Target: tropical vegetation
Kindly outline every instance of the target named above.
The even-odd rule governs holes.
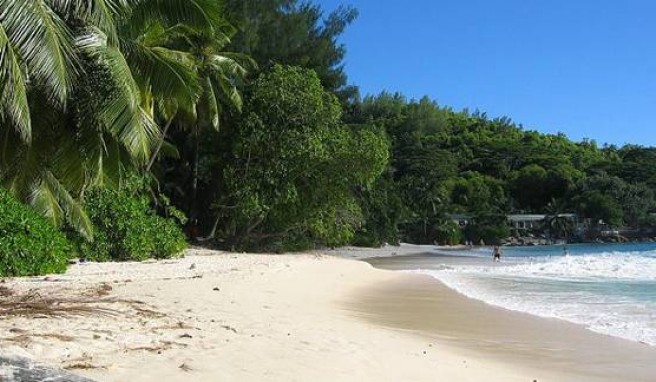
[[[4,190],[0,190],[0,275],[9,276],[22,276],[61,272],[65,270],[72,247],[62,232],[58,231],[48,220],[29,207],[21,203]]]
[[[77,256],[94,260],[139,260],[175,256],[185,248],[185,239],[220,248],[281,251],[348,244],[377,245],[400,242],[456,244],[465,240],[496,241],[510,234],[504,218],[508,213],[543,213],[550,236],[572,238],[574,229],[560,216],[564,212],[575,212],[594,229],[628,227],[650,236],[656,223],[656,149],[630,145],[622,147],[599,145],[590,139],[575,143],[564,136],[527,131],[507,118],[490,118],[484,112],[455,111],[430,99],[410,100],[400,94],[386,93],[361,97],[344,72],[345,48],[337,39],[357,17],[357,10],[344,6],[326,15],[316,3],[291,0],[0,0],[0,208],[2,276],[62,271],[68,257]],[[453,223],[452,214],[466,214],[472,217],[465,228]]]

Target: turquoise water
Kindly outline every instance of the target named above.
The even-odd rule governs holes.
[[[420,262],[409,261],[406,268],[413,272],[431,275],[456,290],[470,297],[501,307],[545,317],[558,318],[582,325],[594,331],[656,346],[656,243],[641,243],[637,244],[605,244],[564,246],[504,247],[502,263],[492,263],[491,248],[478,248],[467,250],[446,250],[439,253],[455,256],[480,259],[480,261],[455,262],[451,261],[445,263],[444,257],[429,254]]]

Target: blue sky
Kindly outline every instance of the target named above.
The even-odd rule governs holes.
[[[656,1],[638,0],[550,0],[425,0],[403,1],[379,0],[316,0],[328,12],[341,4],[355,6],[361,15],[348,29],[341,39],[347,47],[346,69],[351,83],[359,85],[363,94],[378,93],[383,90],[400,91],[412,99],[427,95],[440,103],[454,108],[486,111],[491,116],[508,116],[526,128],[552,133],[563,132],[575,140],[590,138],[602,143],[656,145]]]

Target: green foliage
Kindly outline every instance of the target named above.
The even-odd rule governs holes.
[[[466,226],[464,230],[464,234],[465,238],[477,244],[482,243],[489,245],[496,245],[501,244],[504,240],[510,236],[510,230],[506,223],[506,219],[505,215],[488,215],[486,216],[480,216],[475,218],[473,223]]]
[[[392,142],[391,168],[392,180],[387,189],[393,191],[393,196],[385,195],[387,200],[401,199],[401,208],[390,209],[382,203],[370,204],[369,195],[363,194],[359,203],[367,208],[367,216],[382,227],[386,222],[397,221],[401,240],[419,243],[431,243],[445,236],[438,228],[447,218],[448,214],[457,213],[478,217],[467,229],[468,239],[497,242],[507,236],[506,225],[480,216],[498,216],[500,222],[507,213],[548,213],[551,200],[562,200],[561,212],[578,212],[582,221],[596,224],[599,220],[616,227],[626,224],[635,228],[649,227],[653,221],[651,213],[656,210],[656,198],[653,191],[651,169],[656,168],[656,150],[631,146],[618,149],[612,146],[599,148],[594,141],[572,142],[562,134],[552,135],[523,130],[507,118],[489,119],[485,114],[454,111],[440,106],[428,99],[407,101],[402,95],[383,93],[376,97],[366,97],[347,118],[352,122],[374,124],[385,129]],[[556,224],[552,229],[557,236],[569,235],[573,229]],[[376,240],[363,240],[375,244]]]
[[[200,87],[196,67],[190,58],[190,52],[177,50],[171,42],[186,31],[215,31],[222,24],[219,2],[205,0],[183,1],[142,0],[138,1],[64,1],[0,0],[0,179],[15,197],[33,206],[57,225],[67,224],[91,239],[91,227],[80,203],[86,189],[93,186],[114,187],[121,182],[122,170],[140,168],[147,163],[159,135],[156,119],[164,108],[155,107],[155,101],[178,105],[188,105],[198,98]]]
[[[524,207],[531,211],[535,211],[546,204],[546,201],[550,199],[551,195],[547,186],[549,181],[547,171],[541,166],[537,164],[531,164],[511,174],[512,194],[518,202],[520,206]]]
[[[643,183],[652,188],[656,187],[656,168],[653,163],[656,163],[656,148],[648,148],[630,145],[626,145],[617,151],[620,160],[614,163],[609,170],[610,175],[615,175],[630,183]]]
[[[585,216],[591,219],[594,226],[598,224],[607,224],[613,227],[620,227],[622,224],[623,211],[621,206],[615,199],[596,190],[586,192],[578,197],[577,198],[579,205],[579,211]]]
[[[637,228],[650,225],[650,214],[656,207],[656,200],[653,189],[644,183],[629,183],[618,177],[603,175],[596,175],[587,178],[579,183],[574,190],[573,194],[572,203],[580,213],[596,222],[600,220],[615,227],[621,226],[623,222]]]
[[[316,72],[323,86],[329,91],[337,93],[340,99],[345,100],[354,97],[357,91],[354,87],[347,86],[347,79],[342,62],[346,53],[345,47],[337,42],[347,26],[357,18],[357,10],[351,7],[340,7],[326,16],[320,6],[310,2],[295,0],[225,0],[225,6],[228,20],[238,27],[238,32],[232,39],[232,49],[249,54],[258,62],[263,65],[271,63],[308,68]]]
[[[362,213],[354,194],[356,187],[368,188],[386,166],[388,158],[388,144],[382,132],[367,126],[346,127],[340,122],[341,108],[335,97],[323,89],[317,75],[312,71],[300,68],[275,66],[271,71],[263,74],[254,84],[247,98],[244,120],[238,130],[233,150],[234,160],[225,168],[223,182],[228,191],[217,204],[236,207],[224,211],[224,224],[221,229],[222,235],[232,245],[251,247],[256,246],[272,247],[277,242],[308,242],[300,238],[310,238],[309,242],[333,246],[349,243],[362,221]]]
[[[370,187],[365,189],[361,189],[358,198],[362,210],[365,223],[356,233],[353,242],[354,245],[369,247],[378,247],[386,243],[395,245],[399,243],[400,236],[398,227],[401,222],[405,207],[391,175],[389,171],[378,178],[374,184]]]
[[[503,212],[508,211],[509,207],[504,182],[496,178],[475,172],[465,172],[459,177],[450,179],[449,183],[451,204],[452,202],[451,212],[466,212],[475,213]]]
[[[438,226],[436,230],[436,243],[443,245],[455,245],[460,244],[463,240],[463,233],[459,225],[451,220],[447,220]]]
[[[0,277],[37,275],[51,273],[60,273],[66,271],[67,261],[72,247],[63,234],[59,231],[43,217],[29,207],[20,203],[3,189],[0,189]]]
[[[547,215],[544,222],[545,226],[550,237],[554,238],[558,238],[567,239],[572,236],[574,232],[576,227],[571,219],[565,216],[557,215]]]
[[[140,261],[150,258],[169,258],[180,254],[187,247],[184,235],[174,219],[157,216],[150,207],[148,198],[140,196],[135,192],[135,188],[129,185],[120,190],[104,189],[93,189],[87,196],[85,206],[93,223],[95,236],[93,242],[79,241],[80,256],[96,261],[106,261],[110,260],[119,261]]]

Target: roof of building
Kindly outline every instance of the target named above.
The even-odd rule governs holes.
[[[513,214],[507,216],[508,220],[513,221],[540,221],[545,219],[549,215],[543,214]],[[573,218],[577,215],[570,213],[563,214],[558,214],[559,217]]]

